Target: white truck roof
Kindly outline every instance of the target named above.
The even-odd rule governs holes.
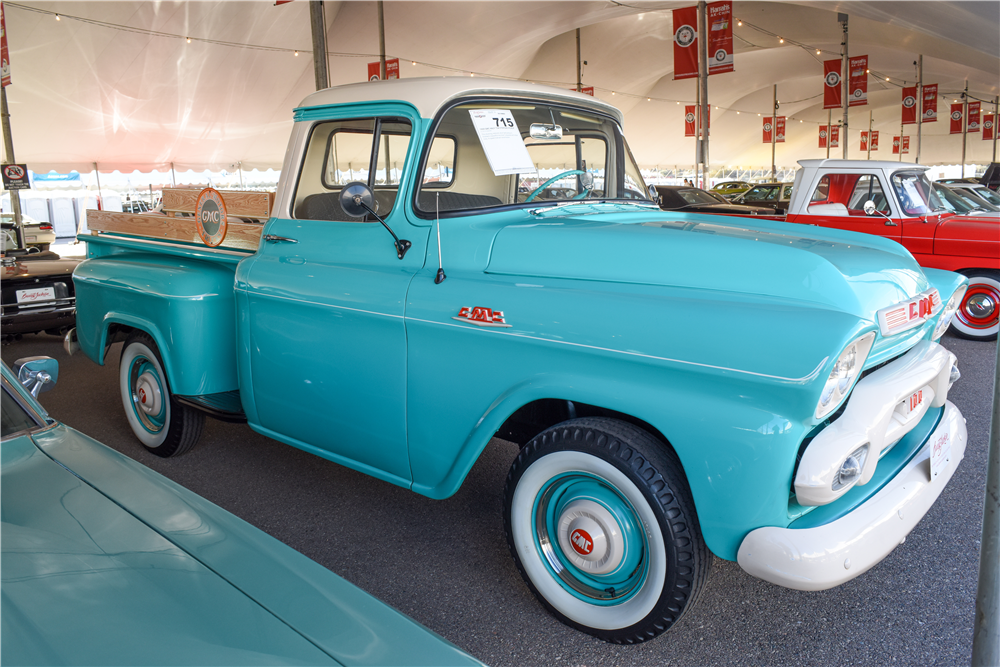
[[[872,160],[817,159],[798,160],[799,165],[806,169],[834,168],[839,169],[858,169],[870,171],[877,170],[894,171],[904,168],[910,170],[928,170],[927,166],[904,162]]]
[[[425,77],[356,83],[320,90],[306,97],[299,106],[311,107],[372,101],[399,100],[413,104],[423,118],[432,118],[442,106],[454,99],[471,95],[489,95],[516,96],[520,94],[568,102],[578,106],[585,106],[612,116],[620,126],[623,122],[622,113],[616,108],[594,97],[566,89],[514,80],[473,77]]]

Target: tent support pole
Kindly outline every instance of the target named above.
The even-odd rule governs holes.
[[[778,107],[777,92],[777,87],[775,83],[773,87],[772,124],[771,134],[772,138],[771,142],[772,154],[771,177],[772,181],[776,181],[776,136],[777,134],[776,115]]]
[[[843,159],[848,159],[848,149],[849,145],[848,128],[848,117],[850,94],[850,88],[849,84],[850,78],[849,64],[848,31],[848,15],[843,13],[838,13],[838,21],[843,25],[842,60],[842,79],[841,83],[842,87],[842,103],[843,111],[842,130],[843,130],[841,139],[843,150]]]
[[[386,64],[385,42],[384,19],[384,11],[383,0],[378,0],[377,4],[378,16],[379,41],[380,55],[380,80],[385,81],[387,77]]]
[[[314,69],[316,90],[322,90],[329,87],[326,54],[326,31],[324,5],[322,0],[310,0],[310,13],[313,50]]]
[[[826,127],[827,136],[826,139],[826,158],[829,159],[830,157],[830,150],[832,142],[832,109],[828,109],[828,121]]]
[[[576,69],[577,73],[576,92],[582,92],[582,72],[581,49],[581,29],[577,28],[575,32],[576,40]]]
[[[6,91],[6,86],[1,86],[0,91],[0,116],[2,116],[2,130],[5,147],[4,164],[16,164],[14,153],[10,120]],[[21,211],[19,190],[10,190],[11,205],[14,216],[16,233],[19,247],[24,247],[24,241],[21,223]]]
[[[919,54],[918,59],[917,84],[917,98],[918,102],[916,118],[917,126],[917,142],[915,163],[919,164],[921,159],[922,137],[923,96],[923,86],[922,82],[923,66],[923,56]]]
[[[700,156],[703,167],[703,187],[708,188],[708,173],[710,161],[709,150],[710,123],[708,93],[708,40],[707,17],[707,4],[705,0],[699,0],[697,5],[698,25],[698,50],[699,86],[701,94],[702,136],[700,143],[701,148]]]
[[[868,139],[866,143],[867,152],[866,159],[870,161],[870,157],[872,138],[873,112],[870,108],[870,113],[868,135]]]
[[[962,110],[962,147],[961,170],[961,178],[965,178],[966,145],[968,122],[968,80],[966,79],[963,95]]]

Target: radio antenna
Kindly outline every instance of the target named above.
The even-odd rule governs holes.
[[[441,244],[440,229],[439,206],[439,198],[440,192],[436,193],[436,217],[437,239],[439,262],[439,267],[434,281],[437,285],[441,283],[446,279],[446,275],[442,267]]]

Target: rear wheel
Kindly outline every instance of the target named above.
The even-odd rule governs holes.
[[[617,643],[641,643],[667,630],[690,608],[706,580],[711,558],[703,541],[685,477],[676,456],[642,429],[616,420],[600,418],[574,419],[546,430],[526,445],[513,464],[505,487],[505,523],[510,550],[525,581],[546,608],[566,624],[607,641]]]
[[[1000,330],[1000,272],[983,270],[964,272],[969,279],[969,286],[955,315],[952,325],[955,334],[962,338],[987,341],[997,339],[998,330]]]
[[[152,338],[143,332],[135,332],[130,335],[124,344],[119,369],[121,394],[126,415],[133,432],[147,450],[158,456],[165,457],[177,456],[186,452],[194,446],[200,436],[204,422],[204,414],[179,403],[172,397],[157,347]]]

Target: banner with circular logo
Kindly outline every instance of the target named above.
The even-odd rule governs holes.
[[[213,188],[206,188],[199,195],[196,205],[196,225],[199,235],[205,244],[211,247],[219,246],[224,240],[228,230],[226,208],[221,194]]]

